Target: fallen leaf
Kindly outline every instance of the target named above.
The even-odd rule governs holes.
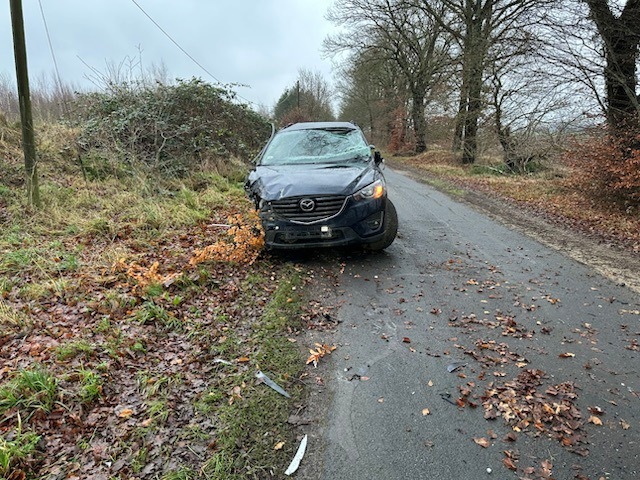
[[[430,410],[428,408],[424,408],[422,411],[422,415],[425,416],[430,415]]]
[[[244,363],[249,362],[250,359],[247,357],[241,357],[237,359],[237,362],[240,363]]]
[[[602,420],[598,417],[591,415],[593,416],[590,416],[588,421],[593,424],[601,426],[603,424]]]
[[[484,448],[488,448],[490,445],[490,441],[483,437],[480,438],[473,438],[474,442]]]
[[[409,337],[403,337],[403,343],[411,343],[411,341]]]
[[[568,358],[575,357],[575,354],[570,352],[560,353],[559,356],[561,358]]]
[[[377,400],[379,404],[380,403],[384,403],[384,398],[382,397]]]
[[[432,380],[429,380],[427,384],[429,387],[432,387],[434,384]]]
[[[285,444],[285,442],[284,441],[280,441],[282,442],[278,442],[274,447],[274,450],[281,450]]]
[[[149,426],[153,423],[153,418],[151,417],[141,422],[140,426],[144,428],[148,427]]]
[[[517,470],[517,466],[514,464],[512,459],[508,457],[504,457],[502,461],[505,467],[509,469],[510,470],[515,471]]]
[[[313,363],[314,367],[317,367],[317,362],[327,354],[331,354],[338,347],[334,346],[329,346],[325,344],[315,343],[316,349],[309,349],[310,355],[305,363],[308,364]]]
[[[124,408],[118,413],[118,417],[123,418],[128,418],[132,416],[133,412],[133,410],[129,408]]]
[[[620,420],[620,424],[623,430],[628,430],[630,428],[630,424],[628,423],[624,420]]]

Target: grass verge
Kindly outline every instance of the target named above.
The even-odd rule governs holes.
[[[113,479],[263,478],[280,474],[293,455],[296,443],[287,421],[289,411],[304,391],[297,378],[305,363],[296,345],[289,340],[300,327],[301,274],[295,266],[255,255],[260,243],[248,233],[255,231],[250,203],[245,199],[241,184],[209,171],[178,180],[148,176],[85,181],[63,169],[49,170],[43,164],[42,196],[46,204],[40,212],[27,209],[18,189],[0,189],[0,410],[0,478],[88,477],[93,475]],[[259,369],[292,394],[289,400],[255,380]]]
[[[219,449],[205,464],[203,472],[213,478],[237,479],[270,477],[283,472],[294,452],[295,437],[287,423],[292,404],[299,400],[303,392],[302,385],[295,381],[304,367],[298,348],[288,338],[288,331],[300,328],[300,297],[297,290],[301,283],[299,274],[291,269],[285,273],[286,280],[280,282],[260,321],[256,322],[248,340],[253,347],[252,364],[285,389],[291,396],[290,400],[263,384],[255,384],[255,369],[249,369],[237,378],[234,383],[245,387],[236,400],[219,404],[214,411],[222,426],[217,442]],[[283,441],[284,448],[274,448]]]

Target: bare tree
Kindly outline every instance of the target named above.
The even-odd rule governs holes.
[[[426,122],[425,111],[429,90],[433,84],[439,82],[450,62],[449,53],[449,37],[433,14],[403,0],[343,0],[330,8],[327,18],[335,24],[346,28],[346,32],[328,37],[324,43],[324,51],[329,54],[347,51],[354,52],[368,52],[371,58],[394,62],[404,79],[411,103],[411,117],[416,140],[415,151],[420,152],[426,150]],[[435,8],[439,15],[443,13]]]
[[[473,163],[477,155],[477,139],[479,119],[485,105],[482,96],[486,74],[495,58],[488,54],[497,45],[505,46],[515,42],[521,42],[528,28],[536,24],[535,11],[552,0],[404,0],[408,3],[414,4],[430,14],[437,21],[441,28],[455,38],[459,49],[460,73],[461,78],[458,114],[454,134],[453,150],[462,150],[463,163]]]
[[[534,66],[541,60],[532,55],[521,56],[502,63],[496,61],[492,66],[489,105],[493,109],[496,135],[502,148],[505,166],[513,173],[526,173],[534,163],[540,163],[549,159],[560,150],[561,139],[565,133],[581,116],[573,107],[571,100],[572,95],[550,82],[541,69]]]
[[[341,98],[339,117],[345,120],[357,122],[374,142],[388,142],[393,128],[392,113],[400,107],[406,107],[406,100],[408,96],[404,82],[396,64],[388,60],[377,58],[369,52],[355,52],[340,66],[336,88]]]
[[[627,0],[623,8],[616,11],[611,8],[608,0],[585,0],[589,8],[590,16],[597,28],[601,39],[606,63],[604,72],[607,106],[606,111],[608,124],[616,132],[628,129],[637,130],[640,126],[640,110],[638,101],[636,68],[639,56],[640,38],[640,0]]]
[[[332,92],[330,85],[320,72],[303,69],[299,69],[298,78],[294,86],[286,88],[274,107],[274,117],[281,124],[302,121],[324,121],[333,120],[334,117],[331,104]]]

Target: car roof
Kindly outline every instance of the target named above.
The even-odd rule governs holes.
[[[359,128],[358,126],[350,122],[301,122],[286,127],[279,131],[307,130],[318,129],[339,129],[358,130]]]

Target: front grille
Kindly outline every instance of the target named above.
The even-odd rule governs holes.
[[[287,220],[297,223],[306,224],[310,224],[326,220],[339,214],[342,210],[346,200],[346,196],[301,196],[297,197],[292,197],[279,200],[271,201],[270,204],[274,212],[279,216]],[[313,210],[309,212],[303,211],[300,207],[300,201],[306,199],[310,199],[315,202],[315,206]]]

